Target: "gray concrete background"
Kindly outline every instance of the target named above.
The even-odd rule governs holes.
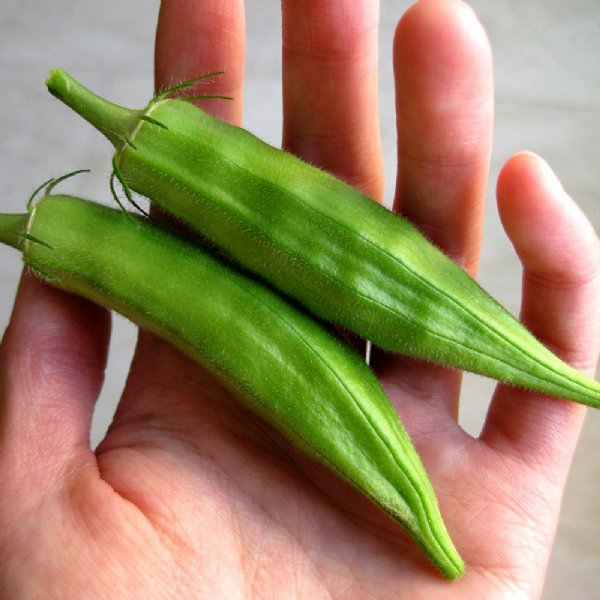
[[[143,105],[152,92],[152,55],[158,0],[105,0],[101,3],[70,0],[3,0],[0,16],[0,69],[2,85],[0,100],[0,174],[3,212],[21,211],[28,195],[42,180],[79,168],[92,168],[93,174],[80,176],[63,186],[64,191],[107,200],[110,148],[101,138],[45,92],[44,80],[49,69],[60,65],[108,98],[130,106]],[[600,189],[600,3],[594,0],[504,0],[471,0],[472,5],[489,33],[494,53],[497,91],[496,128],[486,217],[484,245],[480,280],[485,287],[515,313],[519,310],[520,268],[496,215],[493,184],[501,164],[514,152],[526,148],[542,154],[557,172],[565,186],[600,231],[599,193]],[[545,600],[600,598],[597,586],[600,556],[600,413],[589,414],[566,490],[561,519],[544,596]],[[245,126],[272,143],[280,143],[280,104],[279,2],[248,0],[248,51]],[[391,42],[396,21],[410,2],[382,0],[380,95],[383,146],[387,168],[388,200],[393,190],[395,151]],[[110,419],[128,367],[136,330],[118,316],[115,322],[107,380],[98,406],[92,440],[99,440]],[[492,383],[468,376],[460,418],[466,429],[476,434],[487,406]],[[16,253],[2,247],[0,257],[0,328],[6,326],[21,265]]]

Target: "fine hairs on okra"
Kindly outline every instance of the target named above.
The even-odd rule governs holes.
[[[116,149],[113,166],[130,200],[132,190],[141,194],[221,248],[236,261],[303,305],[316,315],[370,340],[378,347],[473,372],[519,386],[600,408],[600,384],[567,365],[535,339],[511,313],[502,307],[465,272],[426,239],[413,225],[337,178],[259,140],[249,132],[216,119],[194,105],[189,98],[173,98],[167,89],[141,110],[132,110],[110,103],[85,88],[62,70],[52,70],[47,82],[50,92],[86,119],[109,139]]]
[[[239,272],[190,239],[170,231],[151,220],[74,197],[46,194],[37,204],[30,203],[28,213],[20,215],[0,214],[0,241],[21,250],[26,265],[50,284],[90,299],[120,313],[138,325],[166,339],[213,372],[245,405],[269,422],[299,448],[347,480],[406,528],[445,577],[454,579],[463,573],[463,564],[445,528],[430,481],[409,438],[374,374],[352,348],[320,323],[248,274]]]

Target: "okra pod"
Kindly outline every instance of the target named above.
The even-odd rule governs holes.
[[[337,178],[259,140],[249,132],[216,119],[185,99],[160,94],[142,110],[132,110],[107,102],[81,85],[62,70],[53,70],[46,84],[51,92],[101,131],[115,145],[114,169],[129,195],[131,189],[145,196],[213,242],[240,263],[307,307],[322,319],[338,324],[386,349],[473,372],[505,382],[600,408],[600,384],[567,365],[541,344],[510,312],[502,307],[465,272],[426,239],[413,225]]]
[[[46,195],[24,215],[0,215],[0,241],[20,249],[27,265],[50,284],[85,297],[121,313],[136,324],[161,336],[212,371],[242,402],[284,434],[296,446],[343,477],[404,526],[446,578],[456,578],[463,572],[463,563],[451,541],[439,511],[434,491],[413,445],[374,374],[351,347],[316,320],[246,273],[239,272],[192,241],[144,218],[70,196]]]

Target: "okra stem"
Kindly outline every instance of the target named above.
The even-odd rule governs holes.
[[[10,246],[16,249],[21,249],[22,240],[21,233],[25,231],[27,223],[29,218],[29,214],[12,214],[0,213],[0,242]]]
[[[52,94],[86,119],[92,125],[105,135],[117,149],[122,148],[143,112],[126,108],[110,102],[97,95],[81,84],[61,69],[53,69],[47,80],[47,87]]]

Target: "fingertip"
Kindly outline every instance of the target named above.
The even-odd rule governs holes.
[[[414,110],[419,112],[424,125],[434,131],[437,118],[446,118],[450,112],[457,120],[452,129],[450,142],[454,144],[462,138],[467,147],[476,139],[480,130],[485,137],[491,136],[490,125],[493,114],[492,50],[486,31],[473,10],[461,0],[419,0],[403,14],[396,27],[393,44],[394,71],[397,83],[397,103],[400,111]]]
[[[524,150],[516,153],[508,159],[501,169],[497,181],[497,195],[501,210],[504,210],[505,214],[500,216],[509,216],[506,209],[513,208],[517,209],[519,205],[523,204],[523,210],[531,205],[532,201],[542,193],[549,198],[558,198],[565,193],[561,183],[547,162],[534,152]],[[527,196],[530,201],[525,204],[520,201],[521,197]]]
[[[399,24],[405,23],[409,20],[414,18],[421,19],[425,16],[441,21],[447,18],[450,12],[453,16],[458,13],[464,16],[470,24],[475,24],[486,38],[485,33],[474,10],[468,3],[463,0],[416,0],[404,13]]]
[[[487,33],[473,9],[466,3],[461,0],[419,0],[406,11],[397,24],[394,37],[394,56],[397,58],[410,53],[420,63],[419,67],[428,66],[439,71],[443,83],[445,71],[452,77],[452,67],[461,66],[465,58],[476,61],[488,68],[492,61],[491,47]],[[427,48],[429,52],[422,52],[423,47]]]
[[[526,270],[550,279],[565,280],[566,276],[571,280],[584,280],[597,271],[600,258],[599,242],[594,229],[584,213],[566,192],[558,178],[546,161],[531,151],[521,151],[509,158],[499,173],[496,192],[500,219]]]

